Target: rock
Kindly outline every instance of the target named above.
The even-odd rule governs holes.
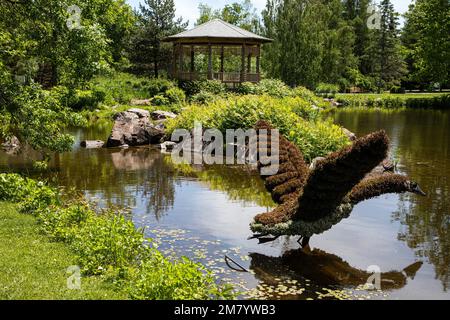
[[[130,104],[133,106],[150,106],[151,104],[151,103],[150,99],[144,99],[140,100],[138,99],[134,99],[132,100],[131,100]]]
[[[19,140],[16,136],[13,136],[1,144],[2,149],[8,154],[16,154],[20,151],[21,145],[20,141]]]
[[[119,147],[124,145],[133,146],[137,146],[151,144],[156,144],[160,143],[165,134],[164,130],[153,125],[150,120],[150,113],[145,110],[133,108],[127,111],[118,113],[114,117],[115,122],[110,136],[107,142],[107,147]]]
[[[164,142],[164,143],[160,145],[160,148],[164,151],[172,151],[176,145],[177,143],[169,141],[168,141]]]
[[[98,140],[93,141],[89,140],[85,140],[80,143],[80,146],[87,149],[93,149],[102,148],[106,142]]]
[[[158,110],[157,111],[153,111],[151,114],[151,118],[154,120],[159,120],[172,119],[177,117],[177,115],[171,112],[164,111]]]
[[[347,136],[350,141],[355,141],[357,140],[357,136],[353,133],[347,129],[343,127],[342,128],[343,133]]]
[[[150,115],[150,112],[146,110],[142,109],[134,108],[132,108],[128,110],[128,112],[136,114],[139,118],[143,118],[147,117],[147,119]]]

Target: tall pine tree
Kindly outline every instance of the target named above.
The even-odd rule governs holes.
[[[161,69],[164,62],[170,61],[170,45],[162,43],[162,39],[168,36],[182,31],[186,29],[188,23],[184,23],[182,18],[175,18],[175,9],[174,0],[144,0],[144,4],[140,6],[140,11],[138,14],[139,20],[133,43],[134,48],[132,50],[131,59],[134,64],[139,66],[139,71],[145,71],[149,64],[152,68],[153,77],[158,77]]]

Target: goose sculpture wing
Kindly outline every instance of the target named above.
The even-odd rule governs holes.
[[[424,195],[416,183],[410,181],[407,177],[391,173],[381,174],[371,174],[374,170],[387,156],[389,145],[389,139],[384,131],[379,131],[356,140],[352,145],[329,155],[316,163],[313,170],[309,170],[298,147],[293,144],[283,137],[279,137],[279,153],[274,152],[273,156],[279,155],[280,163],[280,169],[278,173],[269,177],[264,177],[267,190],[271,193],[273,199],[279,205],[274,210],[256,216],[251,226],[252,231],[256,233],[255,239],[271,235],[277,237],[284,235],[298,235],[308,238],[315,234],[320,234],[350,215],[354,205],[362,201],[387,193],[396,193],[411,192]],[[263,121],[259,121],[256,126],[257,134],[261,129],[268,130],[272,129],[270,125]],[[271,144],[262,146],[258,145],[258,151],[268,151],[263,149]],[[260,169],[265,165],[258,163]]]

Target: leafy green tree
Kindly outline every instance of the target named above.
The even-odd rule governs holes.
[[[221,9],[214,10],[209,6],[205,4],[201,3],[199,6],[200,17],[196,20],[196,26],[216,18],[219,18],[227,22],[249,31],[255,32],[259,32],[261,28],[260,25],[260,20],[255,8],[250,0],[243,0],[240,2],[236,2],[226,5]]]
[[[353,53],[355,38],[352,27],[344,18],[344,8],[340,0],[268,0],[265,9],[262,14],[263,18],[265,36],[275,39],[273,44],[266,46],[263,57],[263,65],[269,76],[279,77],[290,85],[302,85],[313,88],[320,82],[327,82],[338,83],[345,88],[348,84],[345,78],[348,70],[357,67],[357,61]]]
[[[450,4],[447,0],[417,0],[413,6],[410,6],[409,10],[405,17],[406,21],[402,39],[405,45],[408,49],[410,70],[413,77],[416,81],[428,83],[433,82],[438,83],[442,86],[450,83]]]
[[[280,65],[279,61],[280,45],[280,41],[278,41],[278,30],[277,25],[278,21],[279,9],[281,5],[281,0],[267,0],[266,6],[262,13],[262,32],[267,38],[274,39],[274,42],[264,47],[264,49],[262,52],[262,68],[263,72],[274,78],[280,78]]]
[[[170,45],[165,44],[161,41],[166,37],[185,30],[188,24],[184,22],[182,18],[175,18],[175,6],[173,0],[145,0],[143,5],[140,5],[140,11],[138,14],[138,23],[133,41],[133,50],[132,59],[133,63],[143,66],[151,64],[154,77],[158,77],[160,72],[161,66],[164,62],[171,61],[170,56]]]

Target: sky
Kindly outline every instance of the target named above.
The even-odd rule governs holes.
[[[174,0],[176,6],[177,12],[177,16],[182,16],[185,21],[189,20],[191,28],[193,26],[199,15],[198,5],[201,3],[207,4],[213,8],[221,8],[230,3],[236,2],[236,0]],[[408,7],[412,0],[391,0],[397,12],[403,13],[407,11]],[[259,13],[264,9],[266,4],[266,0],[252,0],[252,3]],[[140,0],[126,0],[132,7],[138,8]],[[378,0],[379,4],[380,0]]]

